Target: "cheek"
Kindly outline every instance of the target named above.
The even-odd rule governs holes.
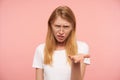
[[[66,36],[69,36],[72,30],[66,32]]]
[[[58,35],[57,34],[57,31],[53,29],[52,31],[54,36]]]
[[[71,33],[73,29],[70,29],[68,32],[69,35]]]

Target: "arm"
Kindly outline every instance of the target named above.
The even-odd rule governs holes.
[[[76,63],[72,62],[71,69],[71,80],[83,80],[85,72],[86,66],[86,64],[82,62],[78,63]]]
[[[86,66],[86,64],[84,62],[84,58],[89,58],[91,56],[88,54],[83,55],[85,54],[83,54],[79,54],[81,55],[69,56],[69,57],[72,61],[72,69],[71,80],[75,80],[75,77],[78,78],[76,80],[83,80],[85,72]],[[80,75],[77,75],[75,74],[79,74]],[[79,73],[79,72],[80,72],[81,73]]]
[[[44,80],[44,76],[43,73],[44,73],[43,69],[40,68],[36,68],[36,80]]]
[[[86,68],[87,65],[85,63],[81,62],[81,68],[80,66],[81,70],[81,80],[85,79],[84,78],[84,76]]]

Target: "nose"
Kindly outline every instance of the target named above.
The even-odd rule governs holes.
[[[61,26],[59,33],[60,34],[62,35],[63,33],[64,35],[64,31],[62,27]]]

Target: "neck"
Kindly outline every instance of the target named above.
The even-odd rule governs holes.
[[[65,42],[57,42],[56,50],[57,49],[58,50],[65,49]]]
[[[65,46],[65,42],[57,42],[57,46]]]

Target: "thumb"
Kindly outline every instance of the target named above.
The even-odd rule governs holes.
[[[74,60],[73,56],[69,56],[71,55],[68,56],[70,60],[74,61]]]
[[[67,56],[71,59],[73,58],[69,55]]]

